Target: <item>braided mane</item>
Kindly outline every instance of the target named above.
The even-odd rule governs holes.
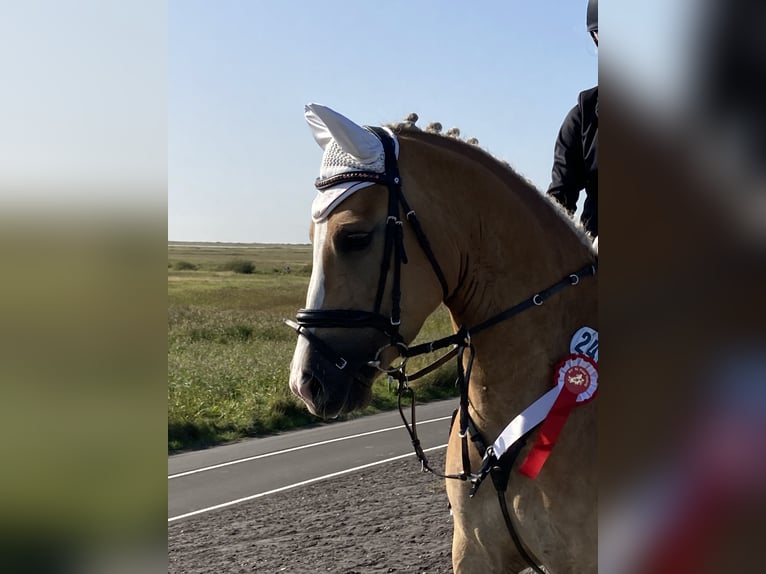
[[[474,137],[465,139],[461,138],[459,128],[453,127],[442,133],[443,127],[440,122],[431,122],[422,129],[415,124],[420,117],[415,113],[411,113],[402,121],[386,125],[398,135],[408,136],[438,144],[442,143],[462,153],[473,157],[496,173],[514,188],[528,195],[533,191],[535,196],[555,212],[570,225],[583,242],[592,247],[593,239],[579,222],[563,206],[546,194],[537,189],[532,181],[520,174],[506,161],[496,157],[479,145],[479,140]]]

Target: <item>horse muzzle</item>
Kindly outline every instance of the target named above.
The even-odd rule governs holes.
[[[369,364],[374,352],[343,352],[343,363],[330,358],[313,347],[305,337],[299,337],[291,366],[290,381],[291,391],[304,402],[311,413],[322,418],[335,418],[342,414],[368,405],[372,397],[371,387],[374,380],[380,373],[375,367]]]

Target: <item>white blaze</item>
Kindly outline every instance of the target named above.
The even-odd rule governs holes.
[[[306,309],[313,309],[318,308],[322,305],[324,297],[324,275],[322,263],[322,257],[327,231],[327,221],[314,224],[312,274],[308,290],[306,304]]]
[[[306,300],[305,309],[319,309],[323,302],[325,293],[324,288],[324,275],[322,259],[327,232],[327,222],[314,223],[312,272]],[[310,351],[309,341],[304,337],[299,335],[291,365],[290,380],[290,386],[294,393],[299,393],[302,382],[302,367]]]

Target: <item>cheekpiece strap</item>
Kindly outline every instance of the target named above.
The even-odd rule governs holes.
[[[383,182],[390,186],[400,187],[401,183],[401,179],[399,173],[394,141],[392,137],[386,130],[381,127],[373,126],[365,126],[366,129],[376,135],[383,145],[385,157],[385,170],[384,174],[379,174],[384,178]]]

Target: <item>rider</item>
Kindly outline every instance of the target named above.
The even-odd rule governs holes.
[[[552,180],[547,193],[553,197],[571,213],[575,212],[580,191],[585,188],[586,196],[580,222],[595,239],[598,234],[598,86],[579,93],[577,105],[568,113],[563,122],[555,144]],[[588,32],[598,47],[598,0],[589,0],[587,7],[586,22]]]

